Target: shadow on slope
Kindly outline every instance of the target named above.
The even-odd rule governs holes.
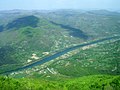
[[[56,25],[62,27],[60,28],[68,29],[68,31],[69,31],[71,36],[76,37],[78,37],[84,39],[88,39],[88,37],[84,32],[79,29],[74,28],[70,26],[56,23],[57,22],[49,21],[53,24]]]
[[[8,28],[6,29],[16,28],[17,29],[28,26],[33,27],[37,27],[37,25],[39,21],[39,20],[36,16],[30,15],[32,16],[27,16],[20,18],[17,19],[9,23],[8,23],[6,27]]]
[[[2,32],[4,28],[1,24],[0,27],[0,32]]]

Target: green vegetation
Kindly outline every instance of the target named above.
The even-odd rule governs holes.
[[[74,54],[71,56],[67,57],[63,59],[61,58],[58,60],[56,60],[47,67],[51,69],[52,68],[57,72],[64,75],[74,77],[78,77],[86,75],[104,74],[108,74],[119,75],[120,73],[120,69],[119,71],[120,65],[120,60],[119,62],[120,56],[119,58],[120,52],[120,40],[114,40],[116,41],[112,40],[114,41],[105,42],[91,46],[80,48],[77,53],[78,54]]]
[[[84,10],[84,12],[77,10],[79,11],[69,10],[58,10],[58,11],[51,13],[48,15],[46,14],[45,18],[46,17],[50,18],[48,19],[55,22],[59,24],[63,24],[66,25],[79,29],[85,33],[87,35],[93,38],[99,38],[109,36],[116,35],[114,34],[119,35],[120,32],[119,27],[120,29],[119,22],[120,18],[119,16],[120,14],[118,13],[106,11],[100,11],[102,10],[95,11],[91,11],[85,12]]]
[[[84,41],[80,38],[71,37],[67,31],[59,27],[52,24],[48,21],[42,18],[40,18],[38,25],[38,27],[34,28],[30,26],[22,27],[21,25],[21,28],[17,29],[10,30],[6,30],[0,33],[0,42],[1,49],[0,53],[1,58],[0,62],[1,62],[0,64],[3,65],[4,68],[6,68],[11,64],[9,63],[12,59],[12,64],[16,64],[13,66],[17,66],[19,63],[19,66],[21,66],[25,65],[29,63],[35,62],[35,61],[40,59],[46,56],[47,55],[43,53],[46,52],[48,52],[47,56],[48,55],[55,53],[55,52],[65,48],[73,45],[79,43],[83,42]],[[32,54],[36,54],[39,59],[31,58],[32,56]],[[8,47],[6,51],[4,51],[4,47]],[[1,69],[0,72],[5,71],[2,67],[2,71]],[[5,55],[4,56],[4,57],[1,56]],[[5,62],[5,63],[3,62],[4,60]],[[10,70],[10,68],[7,69]],[[12,51],[11,49],[12,47]],[[30,61],[32,62],[29,62]]]
[[[43,58],[54,54],[69,47],[86,43],[103,38],[115,36],[120,36],[120,14],[118,13],[101,10],[95,11],[62,10],[50,11],[46,12],[46,13],[38,11],[20,11],[7,11],[0,12],[0,73],[18,68],[32,63],[42,59]],[[22,71],[18,71],[10,73],[6,76],[0,76],[0,90],[119,90],[120,88],[120,47],[120,39],[117,38],[92,45],[86,46],[67,53],[64,55],[42,65],[39,65]]]
[[[62,56],[57,58],[57,59],[50,61],[42,65],[34,66],[36,67],[31,68],[21,71],[15,72],[9,75],[12,77],[17,77],[15,78],[24,77],[28,77],[41,78],[45,78],[49,80],[59,80],[65,78],[67,79],[75,77],[79,77],[89,75],[103,74],[112,75],[119,75],[120,73],[120,69],[119,71],[120,65],[119,59],[120,51],[120,39],[112,39],[114,40],[106,41],[92,45],[86,46],[76,50],[70,52]]]
[[[39,20],[37,17],[33,16],[27,16],[25,17],[19,18],[9,23],[8,23],[6,27],[8,28],[6,29],[16,28],[17,29],[28,26],[35,27],[37,27],[37,22],[38,24]]]
[[[116,76],[102,75],[96,75],[94,76],[85,76],[80,78],[67,80],[65,81],[50,81],[46,80],[30,79],[25,78],[21,79],[14,79],[7,77],[0,77],[0,90],[119,90],[120,88],[120,76]]]

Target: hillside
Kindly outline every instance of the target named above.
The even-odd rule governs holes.
[[[29,26],[34,28],[37,27],[37,24],[39,20],[37,17],[33,16],[28,16],[20,18],[19,18],[15,20],[10,23],[7,24],[6,28],[9,29],[16,28],[17,29]]]
[[[119,71],[120,65],[119,57],[120,53],[120,38],[116,38],[118,39],[114,39],[98,43],[82,47],[69,52],[57,58],[42,65],[39,65],[32,68],[27,69],[22,71],[11,73],[11,75],[9,76],[16,77],[32,77],[43,78],[43,77],[47,79],[53,79],[53,80],[58,78],[66,78],[79,77],[89,75],[103,74],[114,75],[119,75],[120,73],[120,69]]]
[[[15,89],[20,90],[24,90],[22,89],[27,90],[92,90],[90,89],[95,90],[119,90],[120,88],[120,76],[109,76],[97,75],[95,76],[87,76],[80,78],[79,78],[72,80],[72,79],[60,82],[58,81],[48,81],[44,80],[30,79],[26,78],[20,79],[14,79],[7,77],[0,77],[0,89],[3,90],[17,90]]]
[[[1,51],[1,56],[5,56],[3,57],[1,57],[1,65],[6,66],[4,67],[9,67],[9,65],[13,67],[16,66],[14,67],[18,66],[17,64],[21,65],[22,63],[22,66],[25,65],[30,61],[34,62],[39,59],[47,55],[43,53],[47,53],[46,52],[49,54],[55,53],[55,52],[70,46],[76,45],[75,44],[83,42],[83,39],[74,37],[71,37],[71,35],[69,35],[69,31],[66,31],[66,30],[59,27],[50,23],[44,19],[40,18],[39,22],[37,27],[33,28],[33,27],[27,25],[26,27],[22,27],[18,29],[16,29],[4,30],[4,31],[0,33],[0,41]],[[37,55],[38,58],[30,58],[34,55],[33,54]]]
[[[0,19],[1,19],[0,24],[1,25],[0,30],[0,38],[1,56],[5,56],[1,58],[1,65],[7,66],[5,64],[9,65],[9,61],[13,66],[16,66],[19,62],[19,65],[25,65],[30,61],[31,61],[32,54],[36,54],[39,59],[43,57],[44,57],[46,52],[50,54],[49,55],[66,48],[72,46],[96,39],[99,39],[103,37],[107,37],[117,35],[119,35],[119,23],[120,17],[119,19],[119,15],[117,12],[114,16],[112,12],[108,13],[110,15],[102,14],[103,15],[96,13],[97,14],[92,14],[88,12],[72,11],[74,10],[68,11],[64,10],[58,11],[53,11],[47,12],[46,10],[46,13],[38,11],[13,11],[1,12]],[[35,58],[32,62],[36,61],[36,59]],[[94,12],[96,11],[92,11],[90,12]],[[95,12],[99,12],[101,11],[97,11]]]
[[[14,90],[15,88],[19,90],[24,89],[28,90],[33,89],[44,90],[48,89],[49,90],[81,90],[79,89],[86,90],[116,90],[120,88],[120,79],[119,74],[120,76],[120,69],[119,71],[120,65],[120,13],[107,11],[108,10],[79,11],[81,10],[62,10],[40,11],[34,10],[29,11],[25,10],[13,10],[11,11],[0,11],[0,74],[4,76],[0,78],[0,87],[2,90],[6,90],[9,88]],[[41,64],[36,62],[46,62]],[[71,49],[76,46],[78,48]],[[22,69],[27,66],[29,68]],[[91,43],[95,41],[97,43]],[[47,61],[41,61],[45,59]],[[31,64],[34,67],[30,67]],[[111,38],[116,37],[118,38]]]

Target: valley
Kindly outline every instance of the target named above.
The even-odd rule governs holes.
[[[29,68],[31,68],[35,66],[45,64],[43,63],[49,62],[49,61],[54,59],[57,58],[58,58],[63,55],[78,48],[84,47],[96,44],[100,42],[106,41],[107,40],[116,39],[120,39],[120,36],[116,36],[112,37],[106,38],[100,40],[94,41],[92,42],[79,45],[68,48],[63,51],[55,53],[55,54],[44,58],[41,60],[26,66],[18,68],[14,70],[2,72],[5,73],[11,73],[16,71],[23,70]],[[38,57],[38,59],[39,59],[39,58]],[[2,73],[1,72],[1,74],[2,74]]]
[[[84,88],[82,90],[120,90],[120,69],[119,71],[120,65],[120,13],[104,10],[94,10],[88,11],[74,10],[52,10],[48,11],[30,10],[20,10],[0,11],[0,76],[0,90],[7,90],[6,88],[10,87],[12,89],[12,87],[21,90],[23,89],[30,90],[80,90],[80,88]],[[9,86],[4,88],[4,85]],[[28,83],[25,85],[23,84]]]

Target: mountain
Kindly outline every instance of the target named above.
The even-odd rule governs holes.
[[[37,27],[37,24],[39,20],[37,17],[33,16],[24,16],[26,17],[19,18],[9,23],[8,23],[6,27],[8,28],[6,29],[16,28],[17,29],[29,26],[34,28]]]
[[[0,69],[0,74],[8,76],[7,80],[9,81],[9,77],[14,78],[31,78],[44,79],[50,81],[52,80],[57,82],[57,81],[62,80],[73,80],[73,83],[76,78],[81,78],[85,76],[88,79],[91,80],[91,78],[89,79],[89,75],[114,75],[113,77],[110,77],[112,81],[115,76],[120,74],[120,63],[119,59],[120,51],[120,13],[103,10],[86,11],[72,10],[65,10],[37,11],[15,10],[11,11],[0,11]],[[107,84],[106,88],[113,88],[113,86]],[[21,86],[24,83],[18,81]],[[95,85],[99,87],[99,85],[95,83],[94,88],[96,88]],[[74,87],[79,88],[78,86],[72,85],[74,89]],[[1,80],[5,79],[3,76]],[[99,88],[102,88],[101,84]],[[68,86],[71,85],[69,82]],[[75,81],[76,83],[80,81]],[[104,76],[102,77],[104,80]],[[33,67],[30,66],[33,65]],[[31,82],[26,83],[32,83]],[[95,77],[98,78],[100,77]]]

